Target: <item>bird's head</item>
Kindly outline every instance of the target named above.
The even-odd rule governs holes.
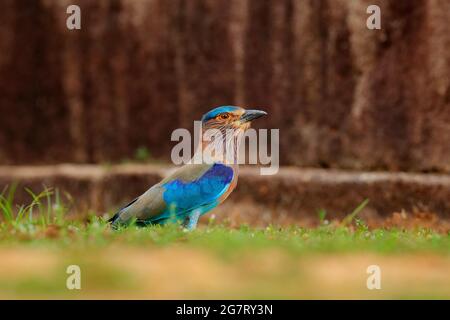
[[[235,106],[222,106],[214,109],[210,111],[203,115],[202,120],[202,126],[204,130],[211,129],[217,129],[221,130],[232,129],[242,131],[244,131],[250,127],[251,121],[256,119],[262,116],[268,114],[264,111],[258,110],[247,110],[243,108]]]
[[[234,106],[220,106],[206,113],[202,118],[202,129],[200,154],[203,154],[203,159],[211,159],[214,161],[220,161],[226,163],[236,164],[238,154],[239,146],[245,131],[250,127],[250,122],[268,113],[258,110],[248,110]],[[211,149],[215,151],[210,153]]]

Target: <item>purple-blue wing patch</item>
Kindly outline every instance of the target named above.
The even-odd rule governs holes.
[[[216,163],[207,171],[201,176],[195,180],[187,182],[179,180],[174,180],[169,182],[164,185],[165,190],[163,194],[163,198],[167,206],[175,206],[176,211],[192,210],[200,206],[212,204],[217,201],[222,194],[227,190],[231,183],[234,173],[231,167],[221,164]]]

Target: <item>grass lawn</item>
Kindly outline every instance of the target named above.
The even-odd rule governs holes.
[[[66,216],[66,208],[56,193],[49,191],[37,195],[30,193],[33,202],[26,206],[13,206],[13,192],[4,191],[0,203],[3,219],[0,223],[0,298],[193,298],[370,298],[450,298],[450,235],[423,229],[406,230],[394,229],[369,229],[357,218],[358,208],[340,223],[327,223],[323,212],[321,226],[309,229],[296,226],[280,228],[273,226],[259,229],[247,226],[232,228],[211,221],[192,232],[186,232],[179,225],[155,226],[146,228],[130,227],[114,231],[100,218],[93,216],[87,221]],[[81,290],[70,290],[66,288],[67,267],[75,264],[81,269]],[[381,290],[369,290],[366,285],[369,265],[378,265],[381,271]]]

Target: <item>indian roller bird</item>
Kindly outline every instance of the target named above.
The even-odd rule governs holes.
[[[159,224],[165,224],[171,222],[181,222],[183,226],[189,230],[195,229],[198,221],[199,217],[210,211],[224,201],[236,187],[238,178],[238,166],[237,157],[238,147],[244,133],[250,126],[250,122],[268,113],[258,110],[246,110],[240,107],[232,106],[220,106],[204,114],[201,120],[202,132],[200,144],[196,154],[205,150],[213,144],[220,143],[225,146],[231,146],[232,157],[223,158],[215,153],[210,155],[200,163],[191,161],[178,169],[121,209],[109,220],[113,227],[127,224],[133,221],[140,226]],[[218,139],[208,139],[206,132],[215,132],[221,133]]]

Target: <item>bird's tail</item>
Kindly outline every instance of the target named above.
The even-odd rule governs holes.
[[[125,206],[116,212],[111,218],[107,220],[108,223],[114,225],[115,223],[119,218],[119,217],[123,210],[127,208],[139,199],[139,198],[140,197],[136,198]]]
[[[106,221],[110,224],[114,224],[115,220],[116,222],[119,216],[120,212],[121,211],[117,212],[118,213],[114,214],[115,215]]]

